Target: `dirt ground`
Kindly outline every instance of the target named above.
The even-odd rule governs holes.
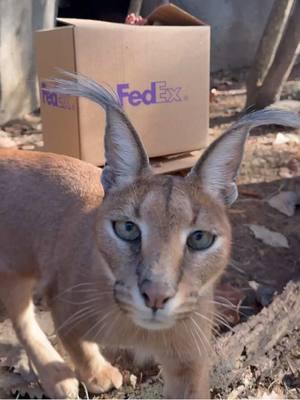
[[[234,304],[235,309],[230,311],[223,310],[229,324],[233,327],[243,323],[269,305],[277,294],[281,293],[288,281],[300,281],[300,211],[296,208],[294,214],[289,216],[271,206],[269,202],[272,197],[287,191],[295,194],[296,202],[300,204],[300,132],[273,126],[262,129],[257,129],[249,138],[239,180],[240,197],[229,213],[233,228],[233,248],[232,259],[220,285],[218,294]],[[285,333],[266,355],[264,364],[259,367],[250,365],[248,372],[238,386],[219,390],[217,386],[211,388],[213,398],[262,398],[266,399],[291,398],[300,398],[300,326],[295,326],[292,331]],[[211,81],[211,111],[210,140],[214,139],[242,114],[245,101],[245,70],[214,74]],[[31,378],[25,379],[24,364],[24,355],[18,346],[4,313],[0,314],[0,386],[3,393],[24,397],[38,397],[43,394]],[[13,121],[0,128],[0,147],[14,147],[30,150],[42,150],[42,128],[39,114],[27,116],[24,120]],[[159,367],[142,370],[123,371],[127,383],[122,389],[102,396],[102,398],[162,398],[162,380]],[[296,70],[285,88],[283,98],[288,101],[288,106],[299,107],[300,93],[300,74]],[[267,235],[275,233],[281,234],[279,242],[266,244],[267,238],[259,239],[254,226],[266,227]],[[47,320],[48,316],[39,310],[39,318]],[[83,389],[82,396],[87,397]]]

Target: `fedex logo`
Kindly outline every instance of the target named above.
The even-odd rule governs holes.
[[[41,85],[41,101],[46,104],[50,106],[66,109],[70,110],[74,109],[74,107],[71,103],[70,97],[69,96],[56,93],[53,91],[51,91],[51,87],[47,87],[46,83],[44,81]]]
[[[126,83],[117,84],[117,93],[120,100],[121,105],[123,106],[126,99],[131,106],[137,106],[141,104],[147,105],[163,103],[181,102],[183,100],[181,92],[183,87],[172,87],[168,86],[166,81],[152,81],[149,88],[145,89],[144,91],[134,90],[130,90],[130,85]]]

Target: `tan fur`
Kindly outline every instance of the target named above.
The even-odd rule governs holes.
[[[216,282],[226,266],[230,254],[231,232],[225,208],[236,200],[238,194],[236,179],[248,133],[254,127],[273,123],[300,128],[300,116],[283,111],[263,110],[244,116],[210,146],[186,178],[154,175],[141,140],[114,95],[95,82],[78,74],[66,73],[69,80],[57,79],[57,92],[66,95],[82,96],[100,104],[106,111],[106,126],[104,142],[106,164],[101,174],[101,187],[99,169],[75,159],[50,154],[0,151],[0,297],[6,306],[19,338],[30,358],[48,395],[55,398],[77,397],[79,377],[92,392],[103,392],[122,384],[122,375],[100,353],[98,346],[130,348],[143,357],[148,354],[162,364],[165,383],[165,396],[172,398],[209,398],[209,368],[211,360],[211,339],[214,310],[213,290]],[[53,348],[35,321],[32,300],[32,289],[36,281],[47,298],[59,338],[73,360],[75,371],[71,370]],[[190,238],[198,235],[198,231],[204,231],[197,240],[216,237],[204,248],[190,243]],[[127,223],[133,230],[135,241],[128,241]],[[127,232],[120,235],[116,225]]]
[[[84,382],[92,392],[101,392],[122,385],[121,374],[104,359],[95,343],[102,345],[126,347],[154,356],[163,366],[166,396],[176,398],[209,398],[208,377],[211,351],[209,346],[213,313],[213,286],[226,266],[229,256],[231,235],[230,228],[223,205],[206,194],[200,186],[178,177],[154,176],[141,177],[133,184],[104,198],[100,183],[100,169],[68,157],[44,153],[0,151],[0,243],[0,295],[14,324],[17,334],[33,363],[48,395],[56,398],[77,396],[78,384],[75,375]],[[137,312],[133,292],[138,280],[145,278],[165,282],[175,288],[174,307],[161,318],[171,324],[171,328],[152,330],[138,326],[135,322],[145,310],[133,317]],[[40,283],[48,300],[58,334],[76,367],[75,373],[64,362],[60,355],[53,349],[35,321],[31,297],[33,284]],[[111,220],[125,218],[139,224],[144,235],[141,249],[130,248],[112,234]],[[218,236],[219,244],[205,252],[195,253],[187,251],[182,233],[197,229],[213,232]]]

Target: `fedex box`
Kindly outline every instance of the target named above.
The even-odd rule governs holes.
[[[128,116],[140,135],[150,157],[157,157],[187,152],[203,148],[207,143],[209,115],[209,74],[210,28],[192,16],[172,5],[158,7],[148,18],[149,25],[138,26],[90,20],[67,19],[59,20],[62,25],[50,30],[37,31],[36,36],[37,70],[39,78],[45,150],[73,156],[97,165],[104,165],[103,138],[105,127],[105,113],[99,106],[85,99],[54,94],[47,80],[59,75],[58,68],[74,72],[79,72],[112,89],[117,95]]]

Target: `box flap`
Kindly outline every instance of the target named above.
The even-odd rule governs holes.
[[[164,174],[179,171],[187,170],[194,166],[204,151],[204,149],[188,153],[183,153],[167,157],[153,158],[150,159],[150,163],[155,174]]]
[[[187,26],[193,26],[206,25],[202,21],[185,11],[178,7],[173,4],[166,4],[156,8],[147,18],[147,23],[151,25],[157,23],[162,25]]]
[[[56,22],[57,24],[56,28],[59,27],[69,26],[73,26],[75,25],[73,21],[74,19],[76,22],[76,19],[70,18],[56,18]]]

